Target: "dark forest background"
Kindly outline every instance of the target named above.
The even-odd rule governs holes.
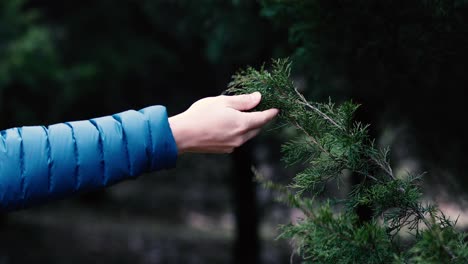
[[[371,125],[371,132],[379,144],[392,146],[392,161],[399,172],[412,171],[427,171],[424,181],[427,199],[437,201],[448,214],[460,215],[459,228],[466,228],[468,223],[466,162],[468,158],[466,102],[466,86],[468,82],[468,1],[460,0],[371,1],[367,0],[197,0],[128,0],[114,1],[0,0],[0,129],[26,125],[36,125],[91,118],[155,104],[166,105],[170,115],[177,114],[201,97],[218,95],[224,91],[233,73],[248,65],[259,66],[273,58],[290,56],[294,62],[294,81],[311,100],[322,101],[330,99],[337,102],[350,99],[362,105],[356,118]],[[286,135],[267,132],[231,155],[187,155],[179,158],[177,169],[144,175],[137,180],[122,183],[102,191],[82,195],[36,208],[1,216],[0,231],[0,263],[96,263],[289,263],[291,251],[286,241],[275,241],[277,224],[290,222],[297,214],[274,202],[271,194],[253,183],[250,168],[254,163],[265,176],[287,183],[292,174],[279,160],[279,145]]]

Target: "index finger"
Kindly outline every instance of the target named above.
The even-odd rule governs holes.
[[[273,108],[267,110],[254,112],[250,112],[244,113],[248,118],[248,130],[256,129],[261,127],[268,123],[269,122],[279,113],[278,109]]]

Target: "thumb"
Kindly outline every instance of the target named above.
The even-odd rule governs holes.
[[[226,96],[226,102],[227,106],[240,111],[244,111],[249,110],[253,108],[259,104],[261,100],[261,96],[260,92],[253,92],[255,93],[239,95],[231,96]]]

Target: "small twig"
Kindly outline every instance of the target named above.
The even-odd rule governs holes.
[[[362,171],[355,171],[355,172],[371,179],[377,182],[379,182],[379,180],[374,176],[369,174]]]
[[[418,208],[415,208],[414,206],[412,207],[411,207],[413,211],[418,217],[426,226],[426,227],[430,228],[431,226],[431,225],[427,220],[423,214],[422,214]]]
[[[382,161],[376,158],[372,155],[370,156],[371,160],[373,161],[389,175],[392,180],[394,180],[396,179],[391,168],[387,163],[387,165],[382,163]]]
[[[337,123],[330,117],[321,111],[316,107],[310,104],[304,96],[295,88],[294,89],[294,90],[298,96],[299,96],[302,101],[300,103],[306,106],[314,111],[325,119],[333,125],[342,130],[346,130],[344,128]]]
[[[292,123],[305,134],[306,134],[311,141],[325,153],[331,157],[333,158],[334,156],[328,151],[320,145],[318,141],[301,126],[298,124],[296,120],[292,120]]]
[[[290,264],[293,264],[294,257],[295,255],[295,251],[293,250],[290,256]]]

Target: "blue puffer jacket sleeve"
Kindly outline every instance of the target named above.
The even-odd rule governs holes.
[[[153,106],[137,111],[132,110],[109,116],[102,117],[84,121],[79,121],[56,124],[48,127],[39,126],[15,128],[5,130],[0,132],[0,211],[8,211],[27,207],[44,202],[48,200],[62,198],[73,193],[92,190],[107,186],[128,178],[133,178],[145,172],[175,167],[177,155],[177,148],[168,121],[166,109],[162,106]]]

